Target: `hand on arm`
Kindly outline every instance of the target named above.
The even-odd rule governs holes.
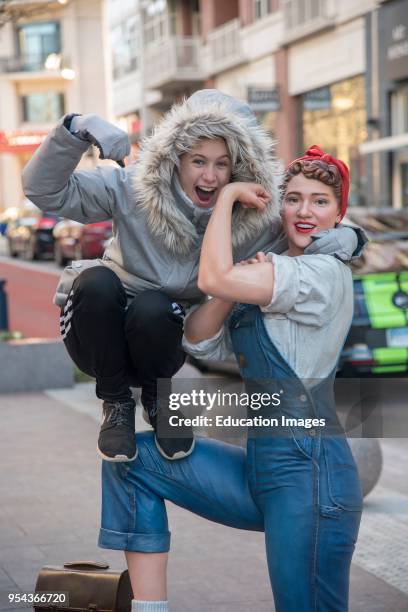
[[[274,278],[273,271],[273,264],[267,261],[260,255],[257,261],[250,260],[251,265],[233,265],[231,234],[231,220],[234,203],[238,200],[243,206],[257,208],[261,215],[271,197],[261,185],[250,183],[232,183],[223,188],[211,217],[204,237],[200,260],[198,283],[201,290],[206,293],[223,300],[262,305],[266,305],[272,300]]]

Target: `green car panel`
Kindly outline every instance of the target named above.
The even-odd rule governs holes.
[[[355,305],[353,321],[341,357],[339,366],[343,373],[351,375],[365,375],[406,374],[408,370],[408,211],[388,209],[358,209],[350,208],[348,212],[348,220],[358,224],[366,230],[370,239],[362,258],[353,262]]]

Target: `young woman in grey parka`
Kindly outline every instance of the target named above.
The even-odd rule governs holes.
[[[136,162],[126,167],[100,167],[94,170],[73,172],[91,143],[98,146],[102,158],[121,161],[130,152],[126,133],[94,115],[69,115],[63,118],[36,152],[23,171],[23,185],[26,196],[42,209],[84,223],[113,219],[113,237],[101,260],[76,261],[64,271],[54,301],[61,309],[61,331],[67,350],[78,367],[96,378],[96,394],[103,402],[103,419],[97,448],[104,459],[114,461],[131,461],[138,455],[135,443],[135,405],[129,386],[142,386],[141,400],[156,434],[156,447],[168,460],[187,456],[195,447],[192,429],[177,427],[177,438],[169,431],[167,403],[157,401],[157,378],[170,379],[185,361],[181,344],[184,309],[203,300],[204,296],[197,287],[198,262],[203,235],[218,193],[230,181],[258,182],[273,196],[265,214],[238,206],[233,215],[233,241],[235,262],[254,256],[259,251],[283,252],[287,247],[278,212],[278,171],[272,153],[273,142],[258,124],[248,105],[215,90],[203,90],[195,93],[186,101],[173,107],[143,144]],[[347,261],[366,241],[360,231],[341,226],[318,235],[307,253],[329,253]]]

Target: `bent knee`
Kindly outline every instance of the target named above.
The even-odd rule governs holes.
[[[125,306],[126,295],[119,277],[110,269],[101,265],[84,270],[75,280],[73,285],[74,295],[77,299],[86,300],[96,304],[117,302],[119,298],[123,300]]]
[[[137,295],[130,304],[127,310],[127,317],[126,324],[127,328],[133,329],[137,328],[144,331],[160,329],[162,325],[165,325],[173,315],[172,301],[163,291],[148,290]]]

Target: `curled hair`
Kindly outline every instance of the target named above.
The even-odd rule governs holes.
[[[315,160],[302,160],[296,161],[290,164],[285,173],[281,184],[279,187],[282,201],[286,193],[288,184],[291,179],[301,173],[307,178],[317,180],[332,188],[339,206],[341,205],[341,191],[342,183],[340,173],[338,169],[335,165],[317,159]]]

